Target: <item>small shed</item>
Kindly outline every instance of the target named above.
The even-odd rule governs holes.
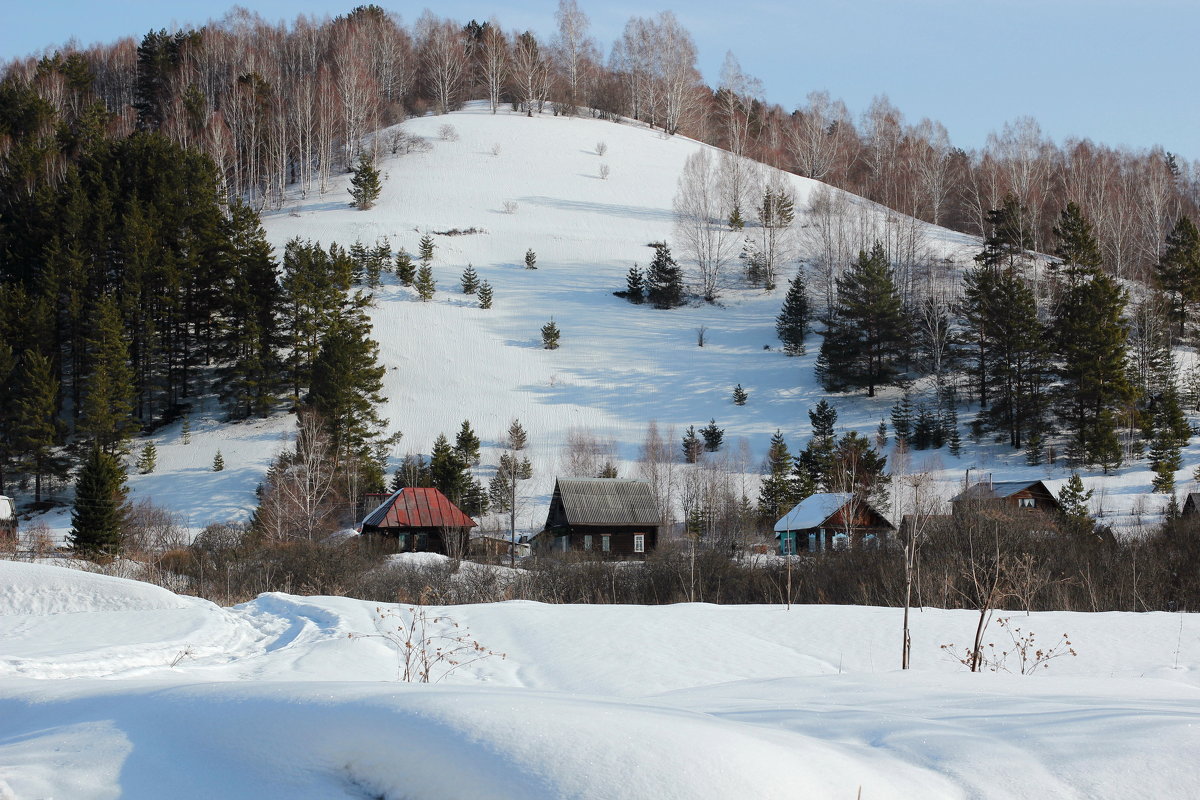
[[[361,528],[363,534],[376,534],[397,539],[397,552],[433,552],[461,557],[467,553],[470,529],[477,526],[474,520],[461,511],[437,488],[407,487],[393,493],[364,517]]]
[[[604,557],[627,559],[643,559],[657,547],[659,514],[648,482],[638,480],[601,478],[559,478],[556,483],[544,529],[534,539],[534,550],[539,553],[578,551],[591,552]]]
[[[1029,481],[982,481],[973,485],[950,500],[955,515],[968,506],[991,508],[1007,511],[1040,512],[1047,514],[1056,514],[1060,509],[1059,501],[1041,480]]]
[[[885,545],[895,530],[895,526],[867,501],[850,493],[816,493],[804,499],[776,522],[774,528],[779,544],[778,552],[782,555],[791,555],[801,552],[811,553],[863,547],[877,547]]]
[[[0,494],[0,539],[10,538],[15,539],[17,530],[17,518],[15,504],[12,498]]]

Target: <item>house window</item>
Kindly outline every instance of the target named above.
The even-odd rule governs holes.
[[[610,552],[611,548],[610,535],[601,535],[602,543],[602,548],[603,552]]]
[[[633,551],[636,553],[645,553],[645,534],[635,534],[633,537]]]
[[[1020,508],[1036,508],[1036,502],[1035,498],[1029,497],[1023,497],[1018,499],[1018,503]]]
[[[843,532],[838,532],[832,538],[832,549],[835,550],[840,551],[849,549],[849,536]]]
[[[558,544],[560,551],[565,552],[568,550],[569,546],[570,536],[559,536],[556,540]]]
[[[583,538],[583,546],[584,550],[591,550],[593,545],[592,540],[592,535],[586,533]]]
[[[795,555],[796,535],[794,532],[786,531],[781,534],[781,555]]]

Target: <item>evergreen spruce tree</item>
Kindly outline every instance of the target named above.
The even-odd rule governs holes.
[[[1090,223],[1075,204],[1071,202],[1063,212],[1054,231],[1059,241],[1055,252],[1062,260],[1068,284],[1060,299],[1053,324],[1054,350],[1059,359],[1056,371],[1059,381],[1056,408],[1069,436],[1068,452],[1077,463],[1103,465],[1106,472],[1119,465],[1120,451],[1115,424],[1116,416],[1133,400],[1134,390],[1128,380],[1127,327],[1122,320],[1128,297],[1114,280],[1100,272],[1101,257]]]
[[[877,242],[869,253],[861,250],[857,262],[837,281],[838,298],[823,340],[817,368],[818,377],[828,392],[866,387],[868,397],[873,397],[877,387],[896,383],[900,374],[900,365],[909,335],[910,325],[904,312],[891,267],[881,244]]]
[[[710,423],[701,429],[700,433],[704,441],[704,449],[709,452],[715,452],[719,451],[722,445],[723,441],[724,430],[716,425],[715,419],[710,419]]]
[[[682,272],[673,258],[667,245],[659,243],[654,245],[655,253],[647,274],[647,299],[658,309],[670,309],[683,304]]]
[[[743,231],[745,223],[740,208],[740,203],[735,200],[732,207],[728,221],[729,229],[736,231]]]
[[[393,493],[403,488],[414,487],[428,488],[433,486],[429,463],[420,455],[407,454],[395,471],[390,488]]]
[[[431,235],[426,232],[421,239],[419,245],[419,257],[422,263],[426,265],[430,264],[434,256],[435,245]]]
[[[812,431],[812,435],[806,447],[795,459],[795,476],[796,484],[802,497],[806,497],[818,491],[841,491],[830,484],[832,474],[834,453],[836,445],[836,433],[837,411],[825,400],[821,400],[817,405],[809,410],[808,414]]]
[[[350,248],[348,255],[352,265],[352,281],[354,285],[361,286],[364,282],[367,268],[368,252],[363,244],[360,240],[356,240]]]
[[[105,452],[114,453],[122,448],[135,429],[133,393],[133,376],[125,334],[116,301],[109,295],[103,295],[93,309],[94,328],[87,340],[88,356],[88,375],[84,383],[80,413],[76,429],[86,442],[98,444]]]
[[[912,437],[914,419],[911,392],[911,387],[906,383],[903,388],[901,399],[894,404],[891,410],[890,415],[898,446],[907,447]]]
[[[98,445],[93,445],[76,481],[70,541],[73,550],[86,557],[111,556],[119,552],[125,515],[126,490],[124,472],[116,457],[103,451]]]
[[[623,296],[630,302],[636,304],[643,304],[645,297],[645,285],[644,274],[636,264],[630,268],[627,277],[627,286]]]
[[[1085,491],[1084,485],[1078,473],[1074,471],[1070,478],[1060,491],[1058,498],[1060,513],[1065,529],[1069,532],[1077,534],[1089,533],[1092,529],[1093,525],[1088,506],[1094,490],[1089,489]]]
[[[216,451],[212,465],[212,471],[217,472],[223,471],[225,468],[225,464],[223,456],[219,450]]]
[[[536,264],[537,258],[535,253],[532,249],[528,249],[524,257],[525,269],[537,269]]]
[[[483,280],[480,285],[478,292],[479,304],[480,308],[485,310],[492,308],[493,298],[493,291],[488,281]]]
[[[519,482],[533,478],[532,465],[528,458],[520,459],[513,453],[506,452],[501,455],[497,470],[489,484],[489,498],[492,509],[502,513],[513,513]]]
[[[479,287],[479,279],[477,273],[469,262],[461,277],[461,287],[464,294],[470,295],[475,294]]]
[[[732,398],[735,405],[742,406],[746,404],[749,396],[740,383],[734,387]]]
[[[139,474],[150,474],[155,470],[157,461],[157,450],[154,441],[149,441],[142,449],[138,457],[136,464]]]
[[[41,502],[43,478],[57,471],[58,466],[54,451],[62,442],[62,426],[58,418],[59,384],[55,377],[51,360],[37,351],[25,350],[15,371],[16,377],[12,432],[14,451],[19,455],[22,471],[34,476],[35,502]]]
[[[419,298],[423,302],[428,302],[433,299],[436,291],[436,282],[433,276],[432,269],[428,263],[423,263],[417,272],[417,276],[414,284]]]
[[[805,286],[803,269],[800,268],[790,283],[782,309],[776,320],[776,329],[777,335],[782,343],[785,354],[792,356],[804,355],[806,351],[805,339],[810,317],[810,311]]]
[[[886,457],[874,450],[869,441],[854,430],[843,435],[838,441],[833,453],[831,470],[825,486],[826,491],[849,492],[860,498],[880,501],[885,498],[891,478],[886,472]]]
[[[682,440],[682,451],[685,462],[691,464],[697,463],[703,448],[694,426],[690,426],[685,430]]]
[[[405,250],[401,249],[396,255],[395,262],[395,273],[402,286],[412,286],[416,276],[416,268],[411,257]]]
[[[551,350],[559,349],[560,331],[552,319],[541,328],[541,335],[544,349]]]
[[[429,469],[432,486],[438,489],[466,513],[472,515],[485,512],[487,505],[486,492],[470,473],[468,461],[454,448],[450,445],[445,435],[439,435],[434,444],[430,460]]]
[[[788,450],[785,440],[781,432],[777,430],[771,439],[765,466],[766,473],[761,484],[758,506],[759,514],[771,522],[778,520],[803,498],[798,492],[792,473],[794,461]]]
[[[1149,455],[1151,469],[1155,474],[1152,484],[1155,492],[1173,493],[1175,488],[1175,473],[1183,467],[1182,448],[1187,444],[1191,434],[1190,428],[1179,404],[1176,391],[1172,388],[1161,397],[1156,404],[1153,420],[1153,435]]]
[[[351,183],[352,187],[349,191],[353,199],[352,205],[360,210],[367,210],[372,208],[381,191],[381,180],[379,172],[375,167],[372,158],[365,154],[361,154],[354,169]]]
[[[885,420],[881,419],[876,429],[875,442],[875,446],[877,450],[882,451],[885,449],[889,441],[887,424]]]
[[[911,445],[914,450],[936,449],[939,445],[940,431],[936,418],[925,403],[919,403],[912,431]]]
[[[464,420],[455,441],[455,448],[470,465],[478,465],[480,458],[480,449],[481,443],[478,437],[471,428],[469,421]]]
[[[335,321],[322,340],[321,348],[314,366],[312,386],[306,401],[322,420],[337,452],[342,456],[354,456],[363,461],[370,457],[370,448],[383,432],[387,422],[378,416],[378,408],[384,401],[382,394],[385,367],[379,364],[379,346],[370,336],[370,322],[363,313],[347,315]]]
[[[389,241],[385,238],[377,241],[374,249],[370,252],[367,263],[366,276],[367,286],[371,289],[377,289],[381,284],[381,277],[383,272],[387,271],[391,261],[391,247]]]
[[[514,419],[511,423],[506,434],[507,441],[505,446],[514,451],[521,451],[526,448],[528,441],[527,433],[518,419]]]
[[[190,444],[191,438],[191,429],[190,414],[185,412],[182,418],[181,427],[181,440],[184,445]]]
[[[1159,261],[1155,268],[1158,285],[1171,301],[1171,318],[1178,323],[1177,337],[1184,338],[1188,307],[1200,299],[1200,232],[1189,217],[1181,215],[1168,236]]]

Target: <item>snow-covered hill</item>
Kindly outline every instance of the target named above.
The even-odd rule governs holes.
[[[914,614],[914,670],[897,672],[900,609],[827,606],[549,606],[526,601],[428,610],[455,620],[431,624],[505,654],[469,664],[434,686],[397,682],[397,647],[379,634],[407,619],[408,609],[338,598],[267,594],[230,610],[138,583],[49,566],[0,562],[0,798],[321,798],[486,798],[490,800],[729,798],[1184,798],[1195,796],[1192,760],[1200,745],[1200,619],[1183,614],[1015,614],[1012,621],[1047,647],[1066,631],[1078,655],[1057,659],[1035,676],[1006,673],[969,674],[939,646],[968,640],[976,622],[972,612],[928,610]],[[1005,639],[994,621],[990,638]]]
[[[499,455],[494,445],[515,417],[529,430],[536,480],[522,526],[540,525],[568,432],[582,429],[617,446],[622,475],[632,475],[639,446],[652,419],[664,434],[714,420],[725,429],[727,450],[736,453],[743,438],[749,447],[748,471],[756,473],[772,432],[781,429],[796,450],[810,435],[806,411],[825,395],[813,375],[818,336],[814,335],[808,357],[786,358],[773,330],[791,269],[774,293],[732,284],[716,305],[700,303],[667,312],[630,304],[611,294],[624,287],[628,268],[650,262],[649,242],[673,240],[672,202],[684,160],[703,144],[644,128],[584,118],[535,117],[471,107],[455,114],[409,120],[402,128],[429,148],[380,159],[386,178],[378,205],[366,212],[349,207],[348,176],[337,177],[326,194],[296,194],[285,209],[263,217],[269,237],[278,248],[295,236],[346,246],[383,237],[414,254],[423,233],[434,233],[437,296],[426,304],[388,275],[371,314],[386,369],[384,414],[403,438],[393,451],[393,467],[406,452],[427,453],[439,432],[452,437],[466,419],[484,441],[483,477]],[[233,425],[225,424],[211,396],[192,417],[190,443],[184,445],[179,424],[157,432],[158,471],[129,479],[133,494],[178,511],[193,529],[214,521],[245,518],[254,503],[253,490],[295,424],[291,415]],[[1050,478],[1052,489],[1068,476],[1063,467],[1025,468],[1022,455],[990,442],[974,443],[965,438],[960,459],[944,451],[912,454],[909,468],[934,472],[949,497],[969,467],[975,476]],[[1150,474],[1141,465],[1110,477],[1091,479],[1097,511],[1130,513],[1150,486]],[[894,390],[876,397],[834,396],[841,429],[871,433],[897,399]],[[922,224],[924,246],[937,262],[967,264],[979,245],[968,236]],[[468,262],[495,288],[495,307],[485,311],[459,289],[460,274]],[[798,227],[808,225],[808,202],[821,183],[788,175],[796,200]],[[552,317],[563,333],[559,350],[542,350],[539,329]],[[883,226],[885,210],[852,196],[849,202]],[[730,392],[738,382],[750,393],[746,406],[733,405]],[[70,526],[65,512],[46,519],[61,537]],[[523,269],[528,249],[537,253],[537,270]],[[227,466],[222,473],[210,470],[219,449]],[[697,347],[697,329],[706,328],[705,347]],[[1182,485],[1191,476],[1189,463],[1177,478]],[[437,233],[472,229],[477,233],[451,236]]]

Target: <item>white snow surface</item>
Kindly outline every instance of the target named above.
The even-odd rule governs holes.
[[[466,665],[436,684],[398,682],[397,646],[379,634],[406,620],[410,609],[339,598],[267,594],[229,610],[132,581],[46,565],[0,562],[0,798],[341,798],[432,799],[671,798],[1194,798],[1193,758],[1200,747],[1200,617],[1177,614],[1011,613],[1012,622],[1047,645],[1067,631],[1079,656],[1059,658],[1037,674],[967,673],[939,645],[967,641],[976,619],[969,611],[914,611],[914,670],[897,671],[900,609],[827,606],[555,606],[523,602],[427,609],[435,628],[470,637],[503,655]],[[993,621],[989,639],[1004,636]]]
[[[327,192],[295,190],[284,209],[264,213],[263,224],[278,255],[293,236],[348,247],[358,240],[372,246],[381,237],[415,255],[424,233],[434,234],[437,295],[427,304],[387,274],[370,313],[386,372],[382,414],[403,437],[390,456],[390,471],[406,453],[428,453],[438,433],[453,437],[466,419],[484,442],[479,476],[486,482],[498,461],[500,440],[514,417],[528,430],[534,475],[518,526],[525,531],[540,530],[570,430],[585,430],[614,444],[621,477],[636,477],[636,458],[651,419],[676,448],[684,428],[714,419],[725,430],[726,452],[737,453],[742,439],[749,445],[748,494],[756,497],[759,468],[774,430],[782,430],[795,453],[811,435],[806,412],[821,399],[829,399],[839,413],[838,428],[871,436],[898,398],[898,389],[884,389],[875,397],[825,394],[813,373],[820,337],[810,334],[808,356],[785,357],[773,328],[795,266],[786,267],[772,293],[744,285],[736,262],[718,302],[663,311],[617,299],[631,265],[649,266],[654,241],[674,243],[672,202],[686,157],[708,146],[683,137],[668,137],[639,124],[541,115],[532,118],[475,104],[453,114],[416,118],[379,133],[385,143],[398,128],[427,142],[428,150],[394,155],[385,146],[379,165],[385,177],[378,204],[364,212],[349,206],[349,175],[335,176]],[[151,438],[158,449],[158,469],[147,476],[130,469],[131,496],[168,507],[194,532],[212,522],[247,519],[268,464],[294,433],[295,417],[282,411],[269,419],[227,424],[213,396],[197,398],[187,445],[178,422],[135,442],[134,453]],[[973,412],[962,410],[963,448],[958,459],[943,450],[910,453],[906,469],[930,472],[943,500],[958,492],[967,468],[975,478],[1042,480],[1055,492],[1070,475],[1064,459],[1056,466],[1026,467],[1024,454],[986,439],[974,443],[965,435]],[[1085,474],[1085,484],[1096,490],[1092,509],[1117,527],[1134,527],[1159,515],[1166,500],[1149,494],[1152,476],[1144,459],[1111,475]],[[978,239],[922,224],[931,261],[966,266],[980,247]],[[494,308],[485,311],[459,288],[461,273],[469,262],[495,288]],[[809,224],[808,203],[819,182],[784,174],[794,191],[799,229]],[[560,349],[542,349],[539,329],[552,317],[562,332]],[[71,526],[68,512],[63,510],[40,517],[62,542]],[[1200,445],[1188,446],[1176,484],[1186,492]],[[850,195],[849,201],[884,223],[884,209]],[[733,405],[731,391],[739,382],[750,395],[746,406]],[[527,249],[537,253],[537,270],[523,268]],[[210,468],[219,450],[227,466],[219,473]],[[475,228],[481,232],[459,236],[438,233]],[[450,124],[456,136],[444,139],[438,131]],[[707,342],[697,347],[697,330],[704,326]],[[676,245],[673,250],[685,270],[690,267]],[[596,155],[597,142],[607,143],[606,155]],[[602,163],[612,172],[601,180]]]

